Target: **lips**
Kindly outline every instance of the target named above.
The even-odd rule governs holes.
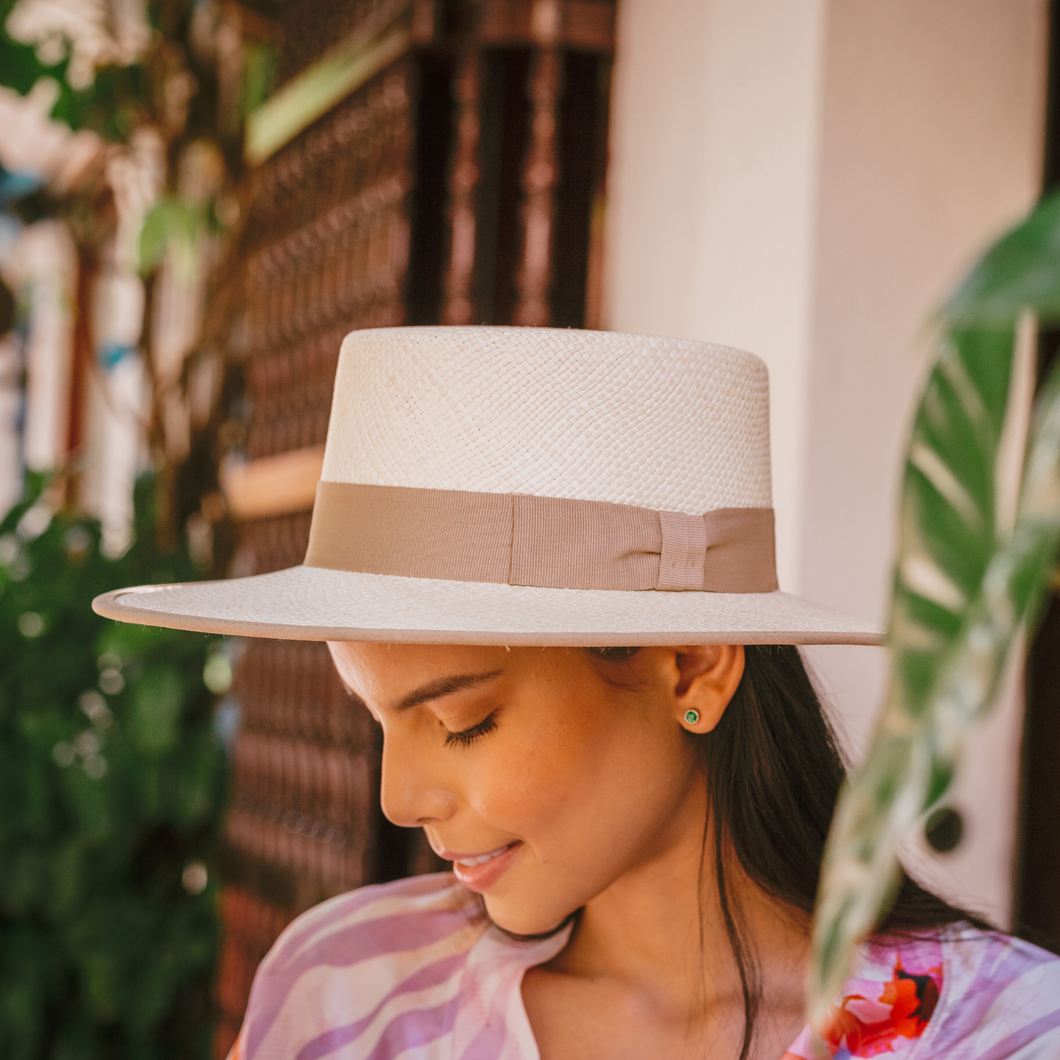
[[[522,846],[522,842],[518,841],[488,852],[479,854],[454,853],[446,851],[441,853],[442,858],[453,861],[453,870],[458,879],[470,889],[479,892],[483,892],[493,885],[503,875]]]

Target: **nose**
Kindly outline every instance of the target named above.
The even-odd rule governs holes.
[[[381,807],[386,818],[396,825],[404,827],[418,827],[447,820],[455,814],[457,803],[455,794],[446,783],[441,771],[433,767],[429,754],[416,754],[411,746],[404,748],[402,740],[384,737],[381,772]]]

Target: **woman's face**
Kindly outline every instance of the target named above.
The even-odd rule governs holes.
[[[714,727],[740,678],[743,660],[741,648],[642,649],[626,662],[602,661],[579,649],[393,645],[340,642],[329,644],[341,677],[383,727],[382,806],[387,817],[399,826],[422,826],[431,844],[467,885],[483,894],[489,916],[501,927],[521,935],[547,932],[625,875],[649,865],[692,828],[701,835],[706,802],[684,713],[692,706],[699,711],[698,733]]]

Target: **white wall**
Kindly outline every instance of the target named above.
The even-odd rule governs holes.
[[[771,372],[774,484],[781,587],[860,614],[884,619],[902,438],[930,349],[925,323],[932,308],[984,241],[1033,202],[1040,183],[1046,19],[1042,0],[622,0],[615,74],[607,269],[607,327],[683,335],[738,345],[765,357]],[[1008,918],[1020,711],[1015,689],[974,743],[954,800],[967,816],[967,840],[934,875],[949,891],[1003,920]],[[855,752],[864,745],[880,695],[884,661],[880,649],[818,648],[811,654]]]
[[[810,318],[823,10],[823,0],[621,0],[614,85],[604,325],[613,330],[694,337],[751,350],[766,360],[771,373],[774,489],[778,531],[778,568],[783,588],[797,582],[800,546],[803,451],[806,427]]]

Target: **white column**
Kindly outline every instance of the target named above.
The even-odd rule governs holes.
[[[781,586],[797,588],[807,396],[823,6],[822,0],[624,0],[619,5],[608,198],[605,326],[611,329],[699,338],[750,350],[765,359],[771,375],[773,480]]]
[[[25,465],[34,470],[49,470],[56,467],[66,455],[69,426],[73,323],[77,260],[73,241],[66,226],[61,221],[49,220],[37,223],[24,229],[9,261],[9,275],[29,307],[27,338],[24,352],[26,376],[23,447]]]
[[[142,332],[144,291],[140,278],[116,262],[112,253],[106,254],[93,290],[93,367],[86,380],[85,423],[79,503],[101,521],[103,552],[119,556],[131,543],[133,519],[133,489],[136,478],[146,465],[145,426],[150,410],[142,356],[138,348]]]

